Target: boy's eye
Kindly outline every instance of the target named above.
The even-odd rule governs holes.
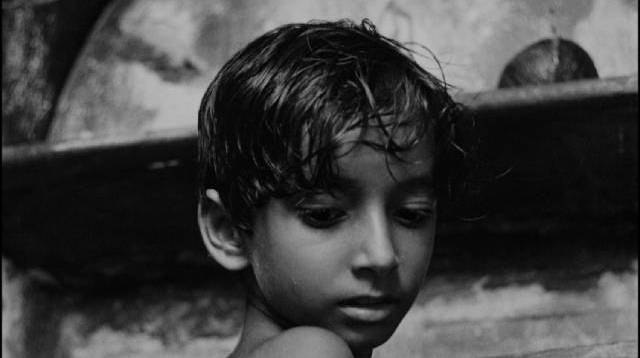
[[[340,222],[346,217],[346,213],[342,210],[334,208],[297,208],[298,215],[303,222],[307,225],[316,228],[327,228],[332,226]]]
[[[432,209],[402,208],[397,210],[394,216],[399,223],[404,226],[410,228],[417,228],[427,223],[427,221],[431,218],[432,214]]]

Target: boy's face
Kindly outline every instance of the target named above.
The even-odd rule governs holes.
[[[434,195],[432,149],[427,139],[411,150],[401,155],[407,161],[399,161],[381,151],[360,145],[337,160],[338,176],[332,193],[316,192],[285,199],[273,199],[257,213],[253,234],[248,243],[250,260],[258,286],[266,302],[266,306],[276,311],[271,313],[285,318],[297,325],[308,325],[324,327],[339,335],[355,350],[370,349],[385,342],[392,334],[411,305],[423,281],[432,253],[436,220],[436,199]]]

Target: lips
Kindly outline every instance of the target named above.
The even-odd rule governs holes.
[[[387,295],[375,296],[368,296],[364,295],[362,296],[358,296],[354,297],[341,301],[341,304],[347,305],[360,306],[372,306],[377,305],[394,303],[396,301],[392,297]]]
[[[393,312],[397,302],[393,297],[384,295],[382,296],[357,296],[344,300],[339,303],[340,310],[348,317],[354,320],[371,323],[381,321],[389,317]]]

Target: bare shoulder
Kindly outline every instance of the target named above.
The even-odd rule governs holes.
[[[329,358],[354,358],[347,344],[341,337],[330,331],[319,327],[301,326],[284,331],[275,337],[270,339],[259,346],[252,352],[252,357],[305,357],[312,358],[316,357]]]

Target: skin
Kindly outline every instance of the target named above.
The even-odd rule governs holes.
[[[423,140],[413,149],[403,154],[405,161],[399,161],[375,149],[359,144],[337,160],[338,176],[334,193],[308,193],[285,199],[273,199],[257,213],[252,237],[246,238],[247,253],[250,265],[250,290],[252,298],[248,307],[242,334],[238,345],[230,357],[370,357],[373,348],[388,340],[412,304],[423,282],[433,249],[436,218],[436,201],[432,184],[433,172],[432,149],[427,140]],[[385,296],[384,302],[352,301],[361,295],[372,297]]]

